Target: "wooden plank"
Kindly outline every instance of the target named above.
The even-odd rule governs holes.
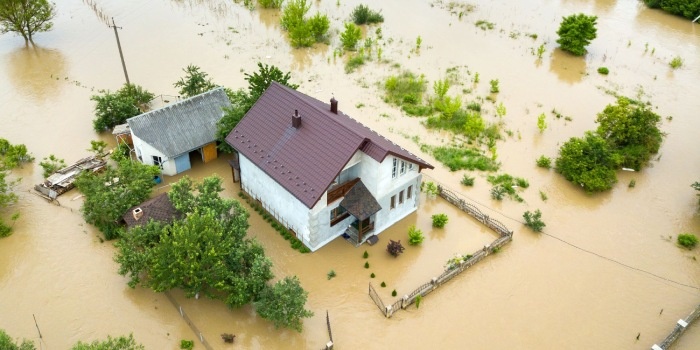
[[[204,164],[217,158],[217,153],[216,144],[217,143],[214,142],[207,144],[202,147],[203,160]]]

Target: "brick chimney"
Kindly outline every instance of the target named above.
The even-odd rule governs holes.
[[[301,127],[301,117],[298,112],[299,111],[295,109],[294,115],[292,117],[292,127],[296,128],[297,129]]]
[[[338,114],[338,102],[333,96],[330,101],[330,111],[335,114]]]
[[[143,211],[140,207],[135,209],[132,212],[134,218],[137,222],[143,215]]]

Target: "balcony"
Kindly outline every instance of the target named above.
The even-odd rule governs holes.
[[[346,182],[342,184],[335,185],[330,188],[327,193],[327,205],[332,203],[341,198],[345,196],[356,183],[360,181],[360,178],[356,178]]]

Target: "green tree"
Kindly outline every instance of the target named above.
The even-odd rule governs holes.
[[[33,33],[48,31],[52,28],[52,21],[56,13],[54,5],[45,0],[2,0],[0,3],[0,33],[14,32],[20,34],[24,38],[26,43],[33,42]]]
[[[540,131],[540,133],[543,133],[546,129],[547,128],[546,117],[544,113],[541,113],[538,117],[537,124],[538,128]]]
[[[0,329],[0,349],[5,350],[36,350],[34,343],[30,340],[23,339],[21,343],[16,342],[2,329]]]
[[[570,52],[575,55],[580,56],[584,55],[586,51],[586,46],[588,46],[592,40],[596,38],[597,34],[596,24],[597,18],[596,16],[588,16],[581,13],[564,17],[557,32],[559,36],[557,42],[563,50]]]
[[[20,179],[12,180],[9,179],[10,171],[14,168],[21,166],[23,163],[30,162],[34,159],[28,151],[25,145],[21,144],[13,145],[6,139],[0,138],[0,237],[5,237],[10,235],[12,226],[5,224],[2,220],[2,214],[4,214],[4,209],[12,205],[17,202],[17,196],[13,191],[14,187],[19,183]],[[16,221],[20,213],[16,213],[11,216],[11,220]]]
[[[360,4],[354,8],[350,16],[354,23],[358,25],[380,23],[384,21],[384,19],[380,12],[372,10],[366,5]]]
[[[309,29],[313,38],[316,42],[320,42],[325,40],[327,36],[327,33],[330,27],[330,21],[328,17],[319,13],[308,19]]]
[[[651,8],[659,8],[672,14],[682,16],[689,19],[694,19],[700,15],[700,0],[644,0],[645,4]]]
[[[568,180],[583,187],[588,193],[609,190],[617,180],[615,171],[621,163],[620,156],[615,153],[610,147],[607,141],[598,135],[590,131],[582,138],[573,137],[562,146],[559,151],[560,155],[555,162],[556,170],[560,173]]]
[[[287,30],[293,46],[298,47],[303,47],[310,46],[315,42],[319,42],[326,39],[325,38],[330,25],[330,22],[326,15],[317,14],[309,20],[305,17],[312,5],[305,0],[289,0],[283,10],[280,22],[283,29]]]
[[[85,198],[82,208],[83,218],[89,223],[96,226],[104,234],[106,239],[113,239],[119,236],[119,228],[118,221],[127,209],[142,202],[148,198],[155,183],[153,180],[155,176],[160,174],[160,169],[156,166],[146,165],[140,162],[131,160],[118,152],[114,152],[113,157],[117,164],[116,168],[108,165],[102,173],[85,172],[78,177],[75,182],[76,187],[84,194]]]
[[[286,277],[282,280],[277,282],[274,286],[265,288],[260,295],[260,297],[254,304],[257,312],[261,317],[272,321],[276,328],[285,327],[301,332],[303,327],[303,318],[307,318],[313,316],[313,312],[305,309],[305,305],[308,293],[301,287],[298,277]]]
[[[126,84],[114,93],[112,93],[107,90],[101,90],[99,95],[93,95],[90,99],[96,102],[95,111],[95,118],[93,121],[93,127],[95,131],[100,132],[112,128],[117,125],[125,123],[128,118],[141,114],[141,107],[146,104],[154,98],[154,94],[137,85],[130,84]]]
[[[696,182],[692,184],[691,187],[695,189],[696,191],[700,191],[700,182]],[[700,199],[699,197],[698,203],[700,204]],[[700,197],[700,193],[696,194]]]
[[[145,350],[144,346],[137,343],[132,334],[127,337],[125,336],[121,336],[114,338],[108,336],[107,340],[96,340],[90,343],[85,343],[80,341],[74,345],[70,350]]]
[[[347,22],[345,25],[345,30],[340,34],[340,38],[343,48],[346,50],[355,51],[358,41],[363,37],[361,31],[359,27],[353,23]]]
[[[132,228],[116,245],[118,250],[115,259],[120,265],[119,274],[129,276],[129,286],[134,287],[140,284],[159,292],[177,288],[183,289],[188,297],[204,294],[209,297],[223,300],[230,307],[240,307],[256,299],[273,275],[271,271],[271,263],[258,243],[245,237],[248,226],[248,213],[237,201],[220,197],[222,180],[217,177],[208,177],[196,186],[188,177],[184,177],[173,186],[168,195],[174,207],[184,214],[183,218],[169,225],[152,221],[142,226]]]
[[[177,82],[173,84],[175,88],[180,88],[179,94],[185,98],[189,98],[211,90],[217,87],[208,77],[208,74],[200,70],[200,67],[193,65],[189,65],[182,70],[186,73],[184,77],[180,78]]]
[[[245,73],[245,80],[248,81],[249,99],[251,107],[270,85],[273,80],[278,83],[289,87],[296,90],[299,86],[290,82],[291,77],[290,72],[284,73],[277,67],[273,65],[269,65],[258,62],[258,70],[252,74]]]
[[[596,121],[599,125],[596,133],[606,139],[617,153],[621,156],[622,166],[639,170],[648,162],[652,155],[658,152],[664,136],[659,128],[662,118],[645,105],[634,103],[624,97],[619,97],[616,105],[608,105],[597,117]]]
[[[261,7],[266,8],[274,8],[279,9],[281,6],[283,2],[283,0],[258,0],[258,4],[259,3]]]
[[[49,157],[45,157],[39,164],[43,169],[43,177],[46,178],[60,169],[66,167],[66,163],[63,159],[59,158],[52,154],[50,154]]]
[[[541,232],[546,225],[541,219],[541,212],[538,208],[534,213],[527,211],[522,215],[525,220],[525,225],[531,229],[536,232]]]
[[[311,5],[305,0],[289,0],[283,10],[280,22],[282,28],[289,31],[290,29],[298,26],[304,22],[304,18],[306,14],[309,10]]]

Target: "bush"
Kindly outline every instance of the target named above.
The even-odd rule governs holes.
[[[396,76],[391,76],[384,82],[384,88],[386,93],[385,97],[386,101],[395,105],[404,107],[409,106],[423,105],[423,95],[427,88],[427,82],[422,74],[418,77],[408,71]],[[417,115],[413,113],[408,113],[411,115]]]
[[[416,308],[418,309],[420,306],[420,304],[422,300],[422,295],[420,294],[418,295],[417,296],[415,300]]]
[[[460,183],[466,186],[473,186],[475,181],[475,177],[469,176],[468,174],[464,174]]]
[[[95,118],[93,121],[93,127],[95,131],[100,132],[112,128],[117,125],[124,124],[128,118],[141,114],[141,106],[146,104],[154,98],[154,94],[149,92],[138,85],[129,84],[125,84],[122,88],[114,93],[104,90],[99,91],[101,95],[94,95],[89,98],[96,102],[95,111]]]
[[[485,156],[482,151],[476,148],[465,147],[443,146],[434,147],[426,145],[422,145],[421,150],[425,152],[430,153],[439,161],[449,168],[450,171],[465,170],[495,171],[499,168],[499,164],[489,157]]]
[[[390,239],[388,244],[387,245],[387,250],[392,256],[396,257],[403,252],[405,248],[402,245],[400,241],[394,241]]]
[[[52,154],[50,154],[49,157],[45,157],[39,164],[43,169],[43,177],[47,179],[50,175],[63,168],[67,166],[64,160],[59,158]]]
[[[493,93],[497,93],[500,91],[499,86],[499,82],[496,78],[495,80],[490,80],[490,92]]]
[[[375,273],[371,273],[370,276],[371,278],[375,278],[376,277]]]
[[[258,4],[259,3],[261,7],[266,8],[280,8],[284,0],[258,0]]]
[[[180,349],[187,350],[192,350],[194,347],[194,341],[192,340],[186,340],[182,339],[180,345]]]
[[[438,228],[443,228],[446,224],[448,221],[448,217],[446,214],[442,213],[438,214],[432,215],[432,226]]]
[[[670,67],[674,69],[680,68],[683,64],[683,61],[681,57],[679,56],[675,56],[669,63]]]
[[[408,238],[409,245],[418,245],[422,243],[424,239],[424,237],[423,232],[415,227],[415,225],[412,225],[409,229],[408,234],[409,240]]]
[[[495,186],[492,188],[491,195],[493,199],[501,200],[506,193],[512,198],[520,202],[524,201],[517,193],[516,188],[529,188],[529,183],[526,179],[512,176],[508,174],[501,174],[499,175],[491,175],[487,177],[487,181]]]
[[[594,133],[587,131],[583,139],[574,137],[562,145],[559,151],[560,155],[556,160],[555,164],[557,172],[561,173],[566,179],[582,187],[589,193],[609,190],[617,181],[615,170],[619,167],[622,162],[621,157],[612,150],[609,144],[606,140]]]
[[[358,25],[380,23],[384,21],[384,19],[380,12],[372,11],[367,5],[361,4],[354,8],[351,14],[351,17],[354,23]]]
[[[353,72],[359,67],[365,64],[366,58],[367,58],[362,51],[358,53],[349,58],[345,65],[345,73],[348,74]]]
[[[363,258],[367,259],[369,256],[368,252],[366,251],[364,251],[363,256]]]
[[[381,283],[381,287],[383,288],[386,287],[386,284],[383,280]]]
[[[397,295],[397,291],[395,289],[393,290],[391,295],[393,296],[391,297],[395,297]]]
[[[370,267],[369,262],[365,262],[364,267],[366,269],[368,269]]]
[[[597,72],[603,75],[608,75],[609,73],[609,69],[606,67],[599,67],[597,70]]]
[[[692,20],[693,19],[700,14],[700,0],[644,0],[647,6],[651,8],[659,8],[672,14],[685,17]]]
[[[310,46],[315,42],[319,42],[324,40],[330,25],[330,22],[326,15],[317,14],[313,17],[309,19],[305,17],[311,5],[305,0],[289,0],[283,11],[280,21],[282,28],[288,31],[292,45],[296,47],[303,47]]]
[[[526,222],[525,225],[531,229],[536,232],[541,232],[546,225],[541,219],[541,212],[538,208],[534,213],[527,211],[523,214],[523,216]]]
[[[677,240],[678,244],[686,248],[690,249],[694,248],[697,244],[698,243],[698,239],[695,235],[685,233],[687,234],[679,234]]]
[[[358,42],[362,37],[361,31],[359,27],[353,23],[349,23],[345,23],[345,28],[344,32],[340,34],[340,38],[343,48],[346,50],[355,51]]]
[[[551,158],[541,155],[536,161],[536,163],[538,167],[547,168],[547,169],[551,168]]]
[[[596,24],[597,18],[596,16],[589,16],[581,13],[562,18],[563,20],[557,32],[559,36],[557,42],[563,50],[570,52],[575,55],[580,56],[584,55],[586,51],[585,47],[589,45],[592,40],[596,38],[597,34]]]
[[[329,280],[335,277],[336,277],[336,272],[334,270],[330,270],[327,274],[327,279]]]

